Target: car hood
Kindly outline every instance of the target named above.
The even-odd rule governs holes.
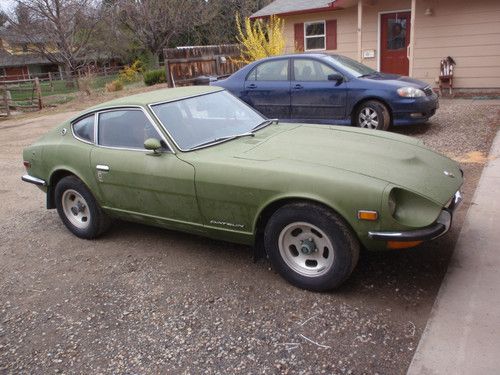
[[[378,82],[391,85],[398,88],[401,87],[413,87],[417,88],[422,89],[430,85],[422,81],[411,78],[410,77],[393,74],[380,73],[376,75],[371,76],[367,76],[359,79],[367,81]]]
[[[298,168],[307,168],[307,164],[319,165],[344,170],[382,180],[422,195],[435,202],[442,205],[458,190],[462,183],[462,175],[457,163],[450,159],[427,149],[421,142],[409,137],[382,131],[355,129],[337,126],[277,124],[285,131],[275,132],[234,157],[256,161],[287,160],[297,163]],[[446,176],[445,171],[451,173],[454,177]]]

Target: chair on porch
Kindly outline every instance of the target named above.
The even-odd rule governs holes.
[[[453,94],[453,79],[454,67],[456,64],[452,57],[449,56],[441,60],[440,64],[439,85],[439,93],[441,97],[444,93],[442,92],[444,85],[448,86],[450,96],[454,95]]]

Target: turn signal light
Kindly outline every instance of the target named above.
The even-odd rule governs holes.
[[[358,218],[359,220],[376,221],[378,218],[378,213],[377,211],[359,210],[358,213]]]
[[[31,167],[31,163],[28,161],[23,161],[23,164],[26,169],[30,169]]]
[[[424,241],[388,241],[387,244],[387,248],[390,249],[401,249],[414,247],[422,243]]]

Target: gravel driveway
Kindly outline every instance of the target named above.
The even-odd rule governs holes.
[[[36,188],[19,180],[23,172],[21,150],[57,123],[69,117],[72,113],[47,114],[34,118],[0,122],[0,344],[0,373],[181,373],[206,373],[403,374],[408,367],[426,322],[479,176],[493,136],[499,125],[500,103],[463,100],[443,101],[437,115],[427,125],[394,130],[423,139],[427,145],[462,161],[466,176],[464,188],[465,199],[448,234],[432,243],[411,250],[363,254],[353,275],[339,291],[326,294],[308,292],[294,288],[272,271],[267,261],[252,262],[251,248],[119,221],[102,239],[91,241],[77,239],[65,229],[54,210],[46,211],[44,195]]]

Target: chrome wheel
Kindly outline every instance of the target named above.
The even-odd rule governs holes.
[[[377,128],[379,124],[379,120],[377,112],[373,109],[369,107],[364,107],[359,113],[358,120],[359,126],[363,128],[376,129],[378,129]]]
[[[332,266],[334,261],[334,253],[332,243],[325,233],[317,227],[309,223],[303,222],[296,222],[288,225],[282,230],[279,236],[278,243],[279,251],[282,258],[289,267],[302,276],[311,277],[317,277],[327,273]]]
[[[71,224],[80,229],[85,229],[89,226],[90,222],[90,214],[87,202],[86,201],[81,194],[74,190],[68,189],[62,194],[61,201],[64,214]]]

